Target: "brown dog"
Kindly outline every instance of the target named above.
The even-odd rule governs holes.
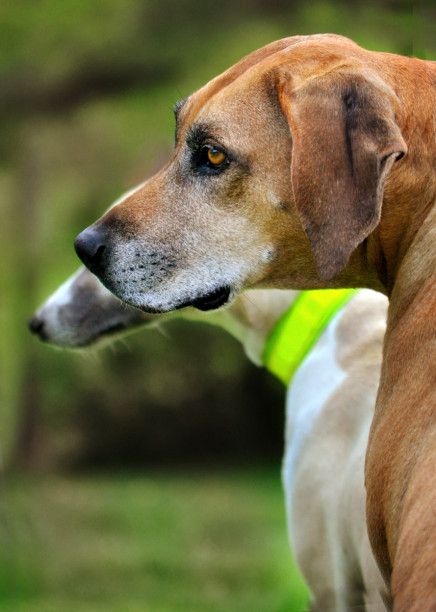
[[[436,171],[436,63],[366,51],[347,39],[333,35],[287,38],[253,53],[177,106],[176,147],[172,158],[165,168],[76,238],[76,252],[109,289],[125,301],[144,310],[165,311],[191,304],[202,309],[218,308],[249,286],[301,288],[363,286],[380,290],[391,297],[381,382],[367,456],[368,527],[373,548],[387,583],[391,585],[395,612],[436,610],[436,399],[435,395],[436,289]]]

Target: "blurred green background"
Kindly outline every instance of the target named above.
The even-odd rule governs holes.
[[[110,348],[85,354],[57,351],[40,343],[26,331],[26,322],[35,309],[79,264],[72,247],[75,235],[101,214],[122,192],[145,179],[162,165],[173,147],[173,104],[251,51],[275,39],[295,34],[334,32],[346,35],[365,47],[431,59],[436,57],[434,4],[404,0],[337,2],[293,0],[221,0],[217,4],[192,0],[38,0],[3,0],[0,6],[0,234],[4,248],[1,267],[0,440],[4,471],[0,493],[0,610],[38,610],[266,611],[303,610],[306,594],[298,585],[288,548],[279,473],[282,450],[284,389],[268,374],[251,366],[235,341],[216,329],[175,320],[162,331],[143,331]]]

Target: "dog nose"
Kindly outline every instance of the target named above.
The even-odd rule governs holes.
[[[74,246],[77,254],[82,261],[93,273],[97,274],[101,267],[103,256],[108,251],[107,240],[107,235],[98,228],[91,226],[80,233],[75,239]]]
[[[45,325],[43,320],[36,315],[34,315],[30,320],[28,324],[29,330],[39,336],[41,340],[46,340],[47,338],[45,330]]]

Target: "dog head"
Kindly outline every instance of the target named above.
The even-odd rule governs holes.
[[[78,236],[75,245],[80,257],[111,291],[127,303],[147,311],[162,312],[192,305],[205,310],[219,307],[250,286],[308,288],[362,283],[357,270],[350,271],[350,256],[379,223],[386,178],[395,161],[407,150],[397,122],[402,108],[392,88],[379,78],[372,55],[345,38],[327,35],[284,39],[255,52],[176,106],[176,146],[169,164]]]

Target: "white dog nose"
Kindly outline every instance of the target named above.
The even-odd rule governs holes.
[[[103,261],[108,252],[107,237],[106,233],[97,227],[90,226],[79,234],[75,240],[74,245],[77,254],[82,261],[88,268],[92,272],[97,275],[103,270]]]

